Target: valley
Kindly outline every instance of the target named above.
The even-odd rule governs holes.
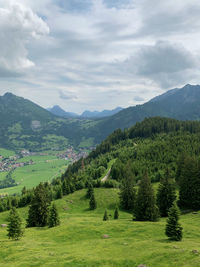
[[[4,196],[8,194],[15,194],[20,193],[23,187],[25,187],[28,189],[36,186],[41,182],[47,181],[51,182],[53,178],[56,178],[62,174],[67,169],[68,165],[73,163],[77,161],[81,158],[85,158],[88,154],[89,150],[80,149],[75,151],[72,147],[68,147],[66,150],[60,151],[52,151],[54,150],[47,151],[35,152],[31,152],[27,150],[23,150],[19,152],[15,152],[10,150],[0,149],[0,196]],[[13,180],[9,181],[10,177]]]

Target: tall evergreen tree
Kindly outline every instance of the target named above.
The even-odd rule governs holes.
[[[118,219],[119,217],[119,211],[118,206],[116,206],[114,214],[114,219]]]
[[[185,158],[183,167],[182,168],[179,179],[179,189],[180,187],[179,194],[179,204],[181,207],[194,209],[196,210],[200,209],[200,163],[194,158],[189,156]]]
[[[56,199],[62,199],[63,195],[62,188],[59,184],[59,186],[57,186],[56,190],[56,194],[55,195]]]
[[[51,207],[50,208],[49,215],[48,226],[50,227],[54,227],[60,224],[60,221],[57,208],[55,204],[53,203]]]
[[[169,170],[167,168],[165,175],[165,176],[161,181],[158,188],[157,195],[157,205],[159,209],[160,213],[160,215],[164,217],[168,215],[169,208],[172,206],[174,201],[175,201],[176,197],[175,187],[174,184],[171,183],[170,180]]]
[[[135,198],[136,192],[134,186],[134,177],[129,164],[127,164],[123,171],[124,175],[123,177],[121,186],[120,191],[120,203],[123,209],[124,208],[126,210],[133,210],[134,208]]]
[[[94,193],[94,189],[92,184],[93,183],[89,182],[87,187],[87,191],[86,196],[87,198],[91,198],[91,197]]]
[[[180,213],[178,208],[175,202],[174,203],[172,207],[171,207],[169,211],[168,216],[165,232],[166,235],[172,240],[176,241],[180,241],[182,238],[182,228],[178,221],[179,219],[179,215]]]
[[[35,188],[34,193],[34,195],[29,208],[27,223],[27,227],[42,227],[47,225],[49,212],[50,199],[49,198],[49,193],[46,187],[41,183]]]
[[[154,191],[152,187],[150,179],[146,173],[141,180],[138,191],[137,195],[136,200],[135,206],[134,213],[136,220],[143,221],[157,221],[159,218],[159,213],[157,205],[156,207],[156,202],[154,194]]]
[[[94,193],[94,191],[90,198],[89,205],[90,209],[93,210],[97,208],[97,205]]]
[[[9,218],[9,222],[7,230],[8,232],[8,237],[14,240],[18,240],[23,236],[22,223],[21,219],[15,207],[13,207],[10,211]]]
[[[103,217],[103,221],[107,221],[109,218],[108,219],[107,209],[105,209],[105,212]]]

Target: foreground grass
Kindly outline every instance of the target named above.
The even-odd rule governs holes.
[[[198,250],[200,243],[200,234],[199,229],[200,213],[181,215],[181,223],[184,229],[184,237],[182,242],[171,242],[167,240],[164,234],[165,222],[165,218],[156,223],[148,222],[138,222],[132,221],[132,215],[126,212],[120,211],[120,220],[115,220],[111,219],[103,223],[102,219],[105,208],[109,209],[107,213],[113,215],[115,206],[118,202],[118,191],[115,189],[96,189],[95,194],[97,199],[98,207],[95,211],[88,210],[88,201],[85,197],[85,190],[78,191],[56,202],[61,218],[61,225],[53,229],[43,228],[33,228],[25,230],[25,236],[19,241],[11,241],[7,239],[5,228],[0,228],[0,266],[136,266],[139,264],[145,264],[149,266],[200,266],[200,254],[194,254],[191,250]],[[0,213],[0,223],[6,223],[8,212]],[[18,210],[24,219],[27,217],[27,208]],[[109,235],[108,239],[101,238],[105,234]]]

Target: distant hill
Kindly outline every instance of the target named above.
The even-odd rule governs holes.
[[[120,107],[118,107],[112,110],[104,110],[100,112],[98,111],[87,111],[89,110],[84,111],[81,115],[81,117],[86,118],[102,118],[114,115],[115,114],[124,109]]]
[[[61,106],[56,105],[51,108],[47,108],[48,111],[57,116],[65,118],[78,118],[79,116],[78,114],[71,112],[67,112],[60,107]]]
[[[20,150],[25,148],[33,151],[37,150],[62,149],[69,145],[77,146],[80,144],[87,146],[93,145],[93,139],[87,137],[87,130],[83,127],[90,128],[91,123],[93,125],[94,123],[87,120],[59,118],[45,109],[30,101],[21,97],[19,97],[11,93],[7,93],[0,97],[0,147],[9,148],[13,150]]]
[[[0,97],[0,147],[4,147],[14,149],[21,149],[26,148],[30,150],[62,149],[70,144],[76,147],[89,147],[99,143],[115,130],[119,128],[124,129],[132,126],[148,117],[153,117],[157,116],[173,118],[181,120],[200,120],[200,86],[189,85],[189,84],[180,89],[176,88],[154,98],[145,104],[127,108],[120,111],[112,116],[102,118],[62,118],[55,115],[30,101],[12,94],[8,93]]]
[[[116,129],[119,128],[123,129],[128,128],[133,125],[137,122],[141,122],[144,118],[158,116],[173,118],[181,120],[200,120],[200,85],[189,85],[189,84],[179,89],[178,88],[171,90],[161,95],[154,98],[145,104],[127,108],[112,116],[104,119],[97,125],[98,129],[94,129],[98,136],[96,136],[97,140],[102,140]]]
[[[80,115],[77,114],[72,112],[67,112],[60,107],[61,106],[56,105],[51,108],[46,109],[51,112],[51,113],[60,117],[67,118],[78,118],[89,119],[98,118],[102,118],[114,115],[115,114],[122,110],[124,108],[118,107],[112,110],[95,111],[91,111],[87,110],[85,111]]]

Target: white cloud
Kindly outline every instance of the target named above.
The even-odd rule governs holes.
[[[49,32],[48,26],[37,15],[32,12],[32,10],[18,3],[10,2],[9,1],[2,7],[0,7],[0,38],[1,42],[0,57],[0,76],[13,76],[21,74],[24,70],[33,66],[34,66],[34,62],[28,58],[28,52],[25,45],[33,39],[38,38],[43,35]]]
[[[0,37],[3,41],[1,45],[0,58],[0,76],[5,78],[0,84],[5,88],[13,87],[14,93],[18,92],[42,105],[47,106],[51,104],[60,104],[68,110],[80,112],[86,108],[96,109],[113,108],[117,106],[125,106],[136,104],[144,99],[145,101],[171,87],[177,87],[191,82],[199,83],[199,58],[200,24],[199,20],[200,4],[199,0],[170,0],[166,1],[154,0],[108,0],[24,0],[9,1],[0,0],[0,12],[2,12],[0,23]],[[22,77],[16,77],[25,71],[26,75]],[[33,66],[30,72],[28,69]]]

